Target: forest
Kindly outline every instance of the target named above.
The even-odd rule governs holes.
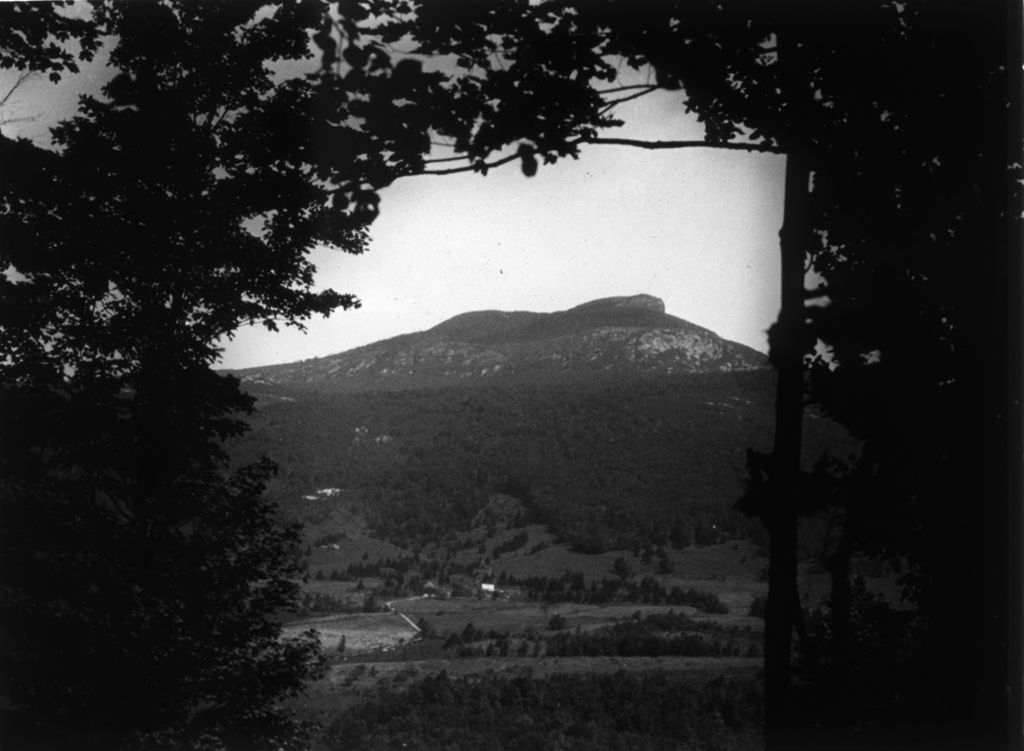
[[[371,701],[356,706],[328,728],[328,749],[395,749],[413,747],[428,749],[589,749],[593,748],[663,750],[685,747],[707,751],[737,751],[759,743],[761,707],[755,687],[718,681],[697,689],[676,677],[628,674],[540,678],[487,676],[477,679],[456,679],[442,673],[398,690],[383,690]]]
[[[747,448],[764,450],[770,445],[772,374],[758,372],[695,374],[602,381],[350,394],[283,390],[262,402],[251,431],[237,441],[234,453],[240,462],[265,454],[277,457],[281,469],[267,490],[290,517],[305,524],[312,545],[336,541],[342,523],[330,515],[339,502],[367,521],[373,535],[410,549],[473,529],[543,522],[578,551],[594,553],[653,544],[682,546],[753,537],[766,542],[760,523],[731,508],[743,490]],[[807,466],[844,464],[857,444],[835,421],[810,413],[804,450]],[[494,493],[517,498],[519,509],[494,516],[486,510]],[[320,488],[339,488],[342,496],[316,497]]]

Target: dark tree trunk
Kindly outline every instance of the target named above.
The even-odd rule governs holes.
[[[983,730],[982,738],[994,744],[1007,741],[1020,748],[1020,656],[1020,561],[1010,552],[1020,547],[1020,483],[1021,313],[1020,190],[1007,182],[1008,165],[1020,162],[1021,4],[979,3],[966,18],[959,15],[956,40],[968,50],[972,66],[967,83],[986,82],[965,87],[962,107],[970,113],[963,136],[975,147],[965,153],[976,204],[964,212],[971,225],[965,242],[960,304],[963,310],[962,361],[965,409],[959,450],[964,458],[959,493],[951,499],[944,513],[969,547],[945,570],[945,591],[959,598],[962,610],[949,622],[964,646],[960,674],[966,690],[968,721]]]
[[[830,622],[831,629],[830,668],[828,675],[828,683],[833,693],[833,698],[837,698],[841,701],[846,690],[849,667],[849,641],[852,589],[850,580],[851,534],[849,517],[851,513],[848,509],[847,516],[836,550],[829,557],[827,565],[831,580],[831,591],[830,600],[832,612]]]
[[[804,398],[803,363],[805,245],[808,231],[808,187],[810,172],[806,156],[798,152],[787,156],[784,219],[781,232],[781,306],[779,316],[770,333],[770,358],[777,372],[775,435],[771,469],[771,497],[767,518],[770,535],[769,594],[766,609],[765,650],[765,684],[766,718],[769,744],[784,741],[791,719],[790,651],[796,612],[799,606],[796,586],[797,564],[797,495],[800,472],[802,415]]]

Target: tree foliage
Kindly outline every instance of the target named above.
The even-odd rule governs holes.
[[[318,245],[361,252],[373,203],[360,158],[371,164],[381,151],[353,127],[348,152],[322,149],[322,138],[345,99],[302,61],[325,20],[319,2],[291,3],[109,2],[71,9],[51,4],[4,5],[0,65],[60,74],[92,56],[105,39],[111,75],[101,92],[82,96],[77,115],[55,127],[50,151],[18,139],[0,139],[0,233],[4,237],[0,283],[0,406],[5,418],[0,438],[4,689],[16,738],[54,745],[232,745],[244,749],[299,742],[274,706],[318,672],[319,650],[313,638],[282,640],[272,615],[294,605],[301,569],[296,553],[298,533],[262,495],[274,466],[265,460],[229,473],[220,443],[244,429],[240,417],[253,406],[234,380],[213,373],[218,341],[244,323],[300,326],[307,317],[359,304],[354,296],[316,289],[308,251]]]
[[[47,73],[52,81],[59,81],[63,72],[77,73],[79,60],[91,60],[100,46],[100,28],[83,19],[75,18],[70,12],[72,4],[70,0],[57,0],[49,3],[9,3],[0,7],[0,69],[32,70]],[[67,48],[77,44],[78,54]]]

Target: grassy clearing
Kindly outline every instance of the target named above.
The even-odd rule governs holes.
[[[410,641],[419,633],[400,616],[394,613],[370,613],[368,614],[352,614],[329,616],[292,623],[284,628],[285,636],[294,635],[312,628],[317,632],[324,650],[329,654],[336,652],[342,636],[346,638],[346,653],[366,653],[378,650],[390,650]]]
[[[519,632],[528,628],[543,629],[548,621],[540,604],[500,600],[491,600],[471,598],[453,598],[446,600],[423,599],[405,600],[395,603],[395,608],[415,621],[423,618],[439,633],[444,634],[461,630],[469,621],[484,631]]]

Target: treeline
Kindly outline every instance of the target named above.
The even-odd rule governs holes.
[[[711,614],[724,614],[729,612],[728,608],[715,593],[676,586],[668,588],[655,576],[645,575],[638,579],[608,578],[588,582],[581,571],[567,571],[559,577],[517,577],[502,571],[495,585],[502,589],[514,589],[529,600],[548,603],[602,604],[616,602],[624,602],[660,605],[690,606]],[[325,574],[323,568],[317,571],[313,580],[358,581],[357,590],[363,591],[363,578],[376,577],[382,581],[373,590],[383,597],[402,597],[423,594],[429,581],[446,586],[454,598],[477,595],[477,590],[450,578],[453,574],[472,576],[479,567],[479,560],[463,564],[406,558],[381,562],[352,564],[343,571],[335,569]]]
[[[671,612],[651,615],[641,618],[635,618],[597,629],[584,631],[580,629],[559,632],[547,639],[545,656],[616,656],[629,657],[692,656],[715,657],[740,656],[756,657],[761,655],[760,638],[749,628],[742,630],[705,622],[697,622],[684,615]]]
[[[319,568],[314,576],[314,580],[326,580],[346,582],[361,580],[367,578],[378,578],[392,581],[391,586],[403,586],[417,594],[422,593],[424,584],[430,580],[438,584],[448,584],[452,575],[475,576],[482,559],[471,559],[467,561],[445,560],[422,558],[418,555],[396,559],[368,560],[328,570],[324,567]]]
[[[756,535],[758,524],[730,509],[744,487],[746,448],[768,449],[771,437],[772,375],[763,371],[647,378],[610,383],[496,387],[357,394],[293,393],[295,400],[262,403],[252,431],[235,444],[234,454],[240,461],[267,454],[282,466],[269,492],[288,512],[323,536],[338,532],[330,526],[331,511],[341,502],[368,520],[375,536],[408,547],[448,539],[467,529],[493,493],[504,492],[521,499],[531,522],[548,523],[554,532],[583,553],[652,544],[682,547]],[[808,460],[837,439],[838,431],[829,421],[815,420],[808,423]],[[326,487],[341,488],[337,496],[317,496],[313,491]]]
[[[632,657],[690,656],[699,657],[757,657],[761,655],[761,636],[749,627],[738,627],[694,620],[681,613],[670,611],[642,616],[638,613],[629,619],[598,628],[584,630],[578,626],[572,630],[565,629],[565,619],[559,615],[554,615],[549,623],[549,633],[529,629],[517,634],[492,630],[485,632],[470,622],[460,631],[450,633],[442,646],[461,658],[474,657]]]
[[[330,751],[360,751],[364,749],[462,749],[582,751],[597,748],[615,748],[651,751],[685,748],[695,751],[717,751],[756,747],[761,744],[762,699],[754,681],[730,682],[718,679],[696,688],[680,677],[661,674],[597,674],[507,678],[493,675],[452,678],[443,672],[401,688],[381,688],[373,699],[352,707],[331,722],[322,740]]]
[[[674,586],[668,589],[655,577],[646,574],[639,580],[603,577],[600,581],[593,580],[587,585],[585,576],[579,571],[571,572],[567,571],[560,577],[516,577],[503,572],[498,581],[498,586],[518,588],[529,599],[548,603],[567,602],[586,604],[602,604],[612,602],[631,602],[655,605],[688,605],[709,613],[724,614],[729,612],[728,607],[713,593]]]

